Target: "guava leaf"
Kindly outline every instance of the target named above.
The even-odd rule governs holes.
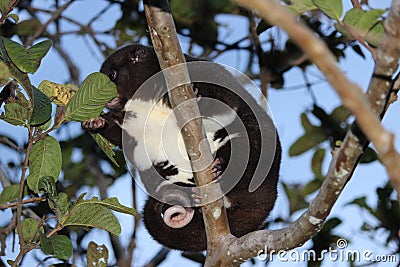
[[[61,148],[57,140],[51,136],[47,136],[46,138],[40,140],[34,144],[29,158],[29,170],[30,172],[27,178],[27,183],[30,189],[36,193],[40,193],[39,186],[42,177],[49,176],[53,178],[55,182],[57,181],[61,170],[62,160]]]
[[[48,255],[52,255],[60,259],[67,260],[72,256],[73,250],[72,242],[71,241],[67,236],[63,235],[55,235],[48,238],[43,234],[41,234],[40,237],[41,244],[40,245],[43,252]]]
[[[89,119],[98,117],[104,108],[106,103],[117,95],[117,91],[116,86],[107,76],[101,73],[97,72],[91,74],[85,79],[77,93],[73,96],[69,102],[66,107],[65,118],[66,120],[75,121],[84,121]]]

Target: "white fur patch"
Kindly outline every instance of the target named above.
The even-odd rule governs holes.
[[[125,109],[127,113],[122,127],[125,132],[136,141],[136,146],[129,156],[129,152],[125,151],[127,155],[133,162],[136,167],[139,171],[146,171],[153,165],[167,161],[170,163],[166,166],[175,165],[179,170],[178,175],[167,177],[171,183],[181,182],[186,183],[193,177],[190,162],[187,154],[182,136],[172,109],[162,103],[161,101],[155,102],[155,100],[146,101],[139,99],[132,99],[126,104]],[[203,119],[206,135],[209,142],[212,154],[219,150],[217,149],[233,138],[239,134],[233,134],[221,140],[213,141],[215,132],[231,123],[236,118],[236,113],[233,111],[225,115],[220,115],[207,119]]]

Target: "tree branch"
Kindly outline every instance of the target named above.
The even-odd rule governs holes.
[[[26,48],[27,47],[31,46],[36,39],[46,30],[49,24],[58,19],[61,15],[63,11],[67,9],[69,5],[74,1],[72,0],[70,0],[56,10],[52,13],[52,17],[45,23],[41,25],[37,31],[29,38],[25,44]]]
[[[175,26],[167,0],[163,1],[155,1],[149,0],[145,2],[145,11],[152,40],[160,65],[163,70],[168,89],[175,89],[173,90],[168,90],[169,99],[174,111],[179,126],[181,130],[191,164],[193,170],[201,170],[193,173],[197,186],[203,186],[209,184],[213,181],[212,169],[211,165],[202,170],[200,166],[206,166],[203,161],[212,162],[212,156],[208,142],[200,142],[206,140],[204,132],[200,113],[190,81],[190,78],[185,64],[185,59],[182,53],[180,45],[177,38]],[[202,208],[207,238],[207,255],[214,255],[219,253],[218,247],[220,246],[224,239],[231,237],[225,209],[222,198],[209,204],[205,204]],[[220,194],[221,190],[219,184],[215,184],[216,186],[207,191],[208,195]],[[217,211],[222,213],[217,219],[212,214]],[[198,144],[202,145],[201,152]]]

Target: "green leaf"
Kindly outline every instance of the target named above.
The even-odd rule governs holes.
[[[102,136],[99,134],[94,134],[90,133],[93,138],[97,143],[102,150],[112,162],[114,164],[118,167],[119,167],[119,165],[115,159],[114,157],[115,155],[115,151],[114,153],[113,148],[115,148],[115,145],[114,145]]]
[[[16,14],[9,14],[8,17],[13,20],[14,20],[15,23],[18,23],[19,19],[19,16]]]
[[[368,147],[365,151],[361,157],[360,162],[361,163],[370,163],[374,161],[378,160],[378,156],[374,149]]]
[[[44,176],[40,178],[38,184],[38,189],[43,192],[48,193],[49,197],[54,198],[57,194],[56,185],[53,177],[49,176]]]
[[[0,119],[2,119],[7,122],[13,125],[18,126],[25,125],[28,118],[28,113],[27,109],[17,103],[8,103],[4,106],[5,112],[0,115]]]
[[[51,199],[55,202],[49,201],[49,205],[54,211],[54,204],[58,208],[61,214],[61,215],[65,215],[67,213],[70,206],[70,203],[68,199],[68,195],[66,193],[62,192],[55,197]]]
[[[382,16],[386,11],[383,9],[374,9],[369,11],[365,11],[355,8],[353,8],[347,12],[343,20],[344,24],[352,30],[350,31],[362,37],[369,43],[377,46],[380,42],[384,33],[384,29],[382,23]],[[346,28],[342,27],[337,27],[337,29],[347,36],[351,36],[351,33],[347,32]]]
[[[342,0],[312,0],[315,5],[329,17],[335,20],[340,21],[343,11],[343,9]]]
[[[40,65],[41,61],[46,55],[50,49],[53,43],[51,40],[45,40],[35,44],[29,48],[27,50],[30,60],[34,61],[36,63],[35,66],[34,73]]]
[[[324,177],[322,173],[322,163],[325,156],[325,150],[323,149],[317,149],[314,154],[312,160],[312,170],[315,176],[319,179],[323,179]]]
[[[317,128],[313,125],[312,125],[308,118],[307,114],[303,113],[301,115],[301,123],[306,132],[307,132],[315,128]]]
[[[364,209],[368,211],[369,213],[375,217],[379,217],[378,216],[375,212],[366,202],[366,197],[359,197],[361,198],[357,198],[352,201],[348,203],[347,204],[347,205],[351,205],[351,204],[359,206],[359,207]]]
[[[8,56],[15,65],[16,65],[18,69],[25,73],[34,73],[39,67],[42,59],[47,53],[52,45],[52,41],[48,40],[43,41],[38,43],[34,45],[28,49],[25,48],[20,44],[8,38],[2,37],[3,43]]]
[[[13,184],[15,185],[11,185],[4,188],[0,195],[0,204],[3,204],[10,201],[14,200],[18,198],[20,185],[18,184]]]
[[[6,38],[2,37],[0,39],[0,59],[6,63],[13,78],[18,81],[19,85],[20,83],[27,93],[30,99],[34,98],[33,97],[32,94],[32,86],[30,81],[28,75],[20,70],[12,61],[6,50],[6,41],[10,42],[12,41]],[[15,44],[19,45],[18,43]],[[21,47],[24,49],[26,48]]]
[[[17,35],[19,36],[23,36],[32,35],[32,33],[38,31],[42,24],[39,19],[35,18],[31,18],[33,19],[27,19],[22,21],[16,25],[15,30]]]
[[[106,103],[117,95],[117,91],[116,86],[113,82],[111,82],[107,76],[101,73],[97,72],[91,74],[86,78],[81,86],[80,90],[73,96],[70,102],[66,105],[65,119],[75,121],[84,121],[89,119],[98,117],[104,108],[105,103]]]
[[[97,201],[93,200],[82,200],[76,203],[70,210],[68,214],[63,217],[62,222],[62,226],[74,226],[93,227],[105,230],[116,236],[118,236],[121,232],[121,227],[117,219],[108,207],[104,206],[102,202],[98,200]]]
[[[86,257],[87,262],[87,266],[102,267],[106,267],[108,262],[108,250],[105,245],[101,245],[101,246],[98,245],[92,241],[88,245]]]
[[[54,181],[56,182],[60,173],[61,169],[62,162],[62,158],[60,146],[57,140],[51,136],[47,136],[46,138],[40,140],[34,144],[29,158],[29,168],[30,172],[27,178],[27,183],[30,189],[34,191],[35,193],[39,193],[39,187],[40,179],[45,176],[53,177]]]
[[[55,235],[48,238],[43,234],[41,234],[40,238],[41,244],[41,248],[44,253],[48,255],[53,255],[57,258],[65,260],[67,260],[72,256],[73,250],[72,244],[70,239],[66,236],[62,235]]]
[[[6,82],[11,76],[11,74],[8,68],[7,64],[3,63],[5,62],[0,61],[0,84],[2,84]]]
[[[331,114],[332,119],[338,122],[343,122],[348,119],[351,115],[351,114],[347,108],[343,106],[339,106],[333,110]]]
[[[302,191],[302,195],[306,196],[314,192],[319,189],[320,189],[321,186],[323,181],[319,179],[313,179],[313,180],[307,183],[304,187]]]
[[[12,0],[1,0],[0,3],[0,10],[3,16],[4,16],[4,15],[8,10],[11,4]]]
[[[308,207],[308,203],[305,200],[300,186],[296,185],[291,185],[284,183],[282,183],[282,185],[286,194],[289,200],[290,208],[290,214],[293,214],[294,212]]]
[[[289,10],[291,10],[295,15],[299,15],[304,13],[305,12],[317,9],[317,7],[313,2],[312,0],[292,0],[291,2],[290,0],[290,5],[288,5]]]
[[[35,87],[33,87],[34,104],[34,108],[30,119],[30,124],[33,126],[38,126],[43,124],[50,120],[51,116],[52,107],[51,106],[51,102],[49,98]]]
[[[27,218],[22,221],[22,236],[24,240],[24,241],[28,242],[31,241],[35,241],[39,240],[39,235],[38,230],[42,232],[43,232],[43,227],[40,227],[40,230],[39,227],[39,222],[31,218]]]
[[[327,136],[323,128],[316,128],[306,133],[297,140],[296,140],[294,144],[292,144],[289,150],[289,155],[292,156],[296,156],[301,154],[305,152],[328,139],[327,138]]]
[[[119,203],[118,199],[116,197],[112,197],[102,201],[102,203],[111,209],[118,212],[127,214],[135,216],[136,214],[136,213],[135,209],[125,206]]]

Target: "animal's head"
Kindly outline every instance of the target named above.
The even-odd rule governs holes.
[[[132,98],[139,86],[145,82],[149,78],[160,70],[156,55],[153,49],[142,45],[135,44],[133,45],[125,46],[115,52],[108,57],[102,65],[100,71],[105,74],[116,84],[121,100],[124,102]]]

